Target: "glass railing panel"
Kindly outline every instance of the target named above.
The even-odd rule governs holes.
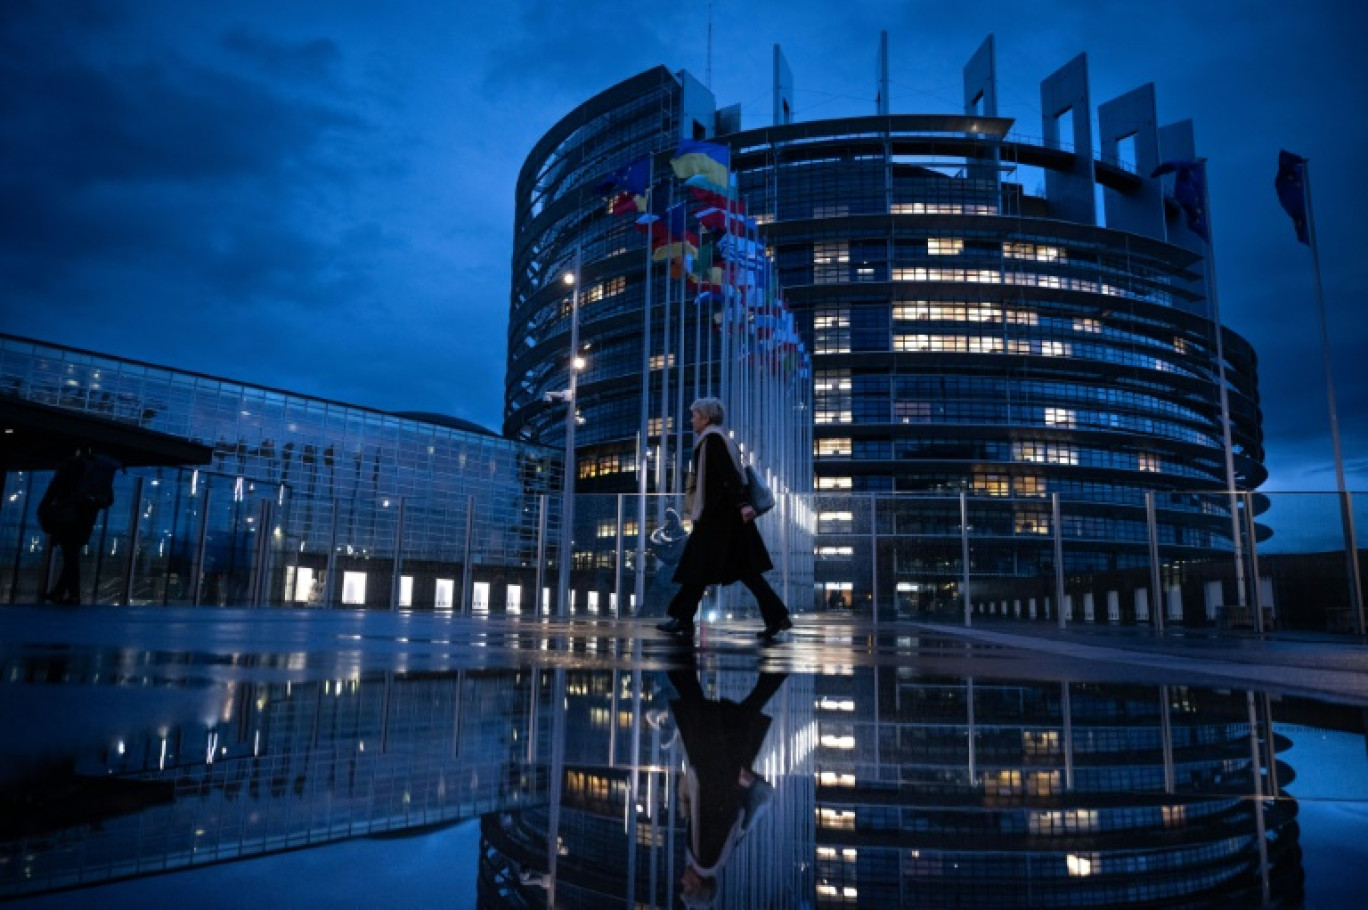
[[[1361,631],[1361,620],[1349,554],[1348,536],[1352,527],[1359,557],[1358,588],[1362,590],[1364,510],[1361,505],[1364,495],[1349,496],[1353,522],[1350,526],[1344,500],[1338,493],[1264,493],[1253,497],[1258,539],[1256,553],[1261,579],[1258,595],[1266,613],[1272,613],[1279,628],[1342,633]]]
[[[1044,496],[1019,498],[970,496],[964,501],[968,519],[970,560],[969,584],[971,607],[975,616],[987,616],[1024,622],[1041,622],[1054,614],[1054,525],[1052,501]]]
[[[0,603],[36,602],[40,591],[48,590],[49,580],[42,575],[48,563],[49,541],[38,525],[36,509],[50,474],[36,474],[32,472],[16,472],[4,474],[3,497],[0,501],[0,581]]]

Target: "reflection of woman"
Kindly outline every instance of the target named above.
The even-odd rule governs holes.
[[[678,697],[668,702],[689,762],[680,790],[680,803],[687,831],[685,868],[680,881],[681,896],[686,907],[710,907],[716,896],[717,876],[739,841],[753,826],[773,795],[773,786],[755,773],[752,767],[772,720],[761,710],[786,679],[786,673],[761,673],[749,695],[740,702],[705,698],[695,665],[668,673]]]
[[[690,417],[695,438],[693,482],[684,506],[694,524],[672,579],[681,586],[668,607],[669,619],[657,626],[663,631],[682,636],[691,636],[694,630],[693,617],[708,585],[742,582],[751,592],[759,604],[765,628],[758,635],[768,642],[793,625],[786,607],[761,574],[774,567],[754,521],[756,513],[749,501],[740,463],[735,447],[720,429],[725,416],[722,403],[716,398],[700,398],[690,407]]]

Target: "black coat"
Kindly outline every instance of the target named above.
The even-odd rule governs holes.
[[[76,501],[74,495],[86,466],[86,458],[77,456],[68,459],[59,466],[40,501],[37,511],[41,527],[49,533],[58,544],[64,547],[79,548],[87,544],[91,536],[100,508],[92,503]]]
[[[734,583],[753,573],[759,574],[772,569],[773,564],[755,523],[743,521],[740,509],[748,503],[743,476],[736,470],[725,441],[718,434],[708,434],[703,440],[706,463],[702,493],[704,500],[700,517],[696,520],[672,579],[675,583],[707,586]]]

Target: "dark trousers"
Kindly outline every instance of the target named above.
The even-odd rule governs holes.
[[[757,600],[766,627],[776,627],[788,616],[788,609],[760,572],[752,572],[741,579],[741,583],[746,586]],[[668,615],[683,622],[691,622],[706,591],[707,585],[686,582],[682,584],[671,601],[667,611]]]
[[[81,584],[80,573],[80,561],[83,544],[78,544],[74,541],[64,541],[59,539],[55,541],[60,552],[61,564],[60,572],[55,587],[47,594],[48,599],[58,602],[75,603],[79,601]]]

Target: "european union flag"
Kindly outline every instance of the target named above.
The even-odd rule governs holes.
[[[1206,207],[1207,194],[1205,172],[1205,158],[1165,162],[1155,169],[1151,176],[1156,177],[1169,173],[1175,173],[1173,199],[1185,214],[1187,227],[1206,242],[1210,242],[1208,217]]]
[[[643,156],[618,168],[593,187],[594,192],[603,196],[625,193],[635,196],[644,195],[649,181],[650,165],[648,157]]]
[[[1275,188],[1281,205],[1293,221],[1298,241],[1304,244],[1310,245],[1304,167],[1306,159],[1281,149],[1275,183]]]

